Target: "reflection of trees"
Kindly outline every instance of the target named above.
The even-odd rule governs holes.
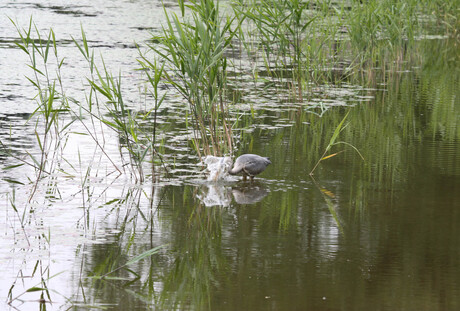
[[[183,223],[182,236],[174,241],[173,251],[175,255],[173,261],[171,268],[164,276],[164,291],[159,305],[169,310],[172,304],[175,308],[182,309],[184,305],[190,305],[194,309],[208,309],[211,303],[214,289],[221,286],[222,278],[227,272],[227,264],[222,243],[222,210],[216,207],[212,208],[207,208],[198,204],[189,216],[187,222]]]
[[[357,147],[366,159],[365,163],[351,151],[323,162],[315,173],[318,189],[309,178],[308,174],[327,143],[335,127],[343,117],[343,111],[330,111],[321,118],[301,110],[280,112],[279,118],[291,120],[296,126],[268,131],[256,130],[240,137],[249,152],[271,155],[273,165],[264,174],[267,196],[263,188],[236,186],[220,188],[201,188],[194,186],[167,187],[164,193],[166,203],[145,212],[141,204],[131,209],[130,215],[119,219],[121,232],[114,243],[94,254],[92,267],[111,269],[123,263],[130,257],[154,246],[169,243],[168,250],[117,274],[131,280],[105,280],[106,288],[98,287],[98,291],[112,293],[103,300],[115,299],[123,289],[130,307],[143,304],[164,309],[262,310],[273,309],[336,309],[364,310],[371,304],[403,309],[425,309],[429,306],[441,309],[457,309],[451,298],[456,297],[460,253],[458,248],[460,233],[457,225],[460,215],[451,208],[458,200],[458,162],[451,152],[458,153],[458,107],[449,100],[456,82],[445,80],[437,69],[428,65],[416,72],[395,74],[387,85],[388,91],[371,90],[376,102],[361,104],[353,109],[347,120],[351,122],[339,138]],[[226,204],[207,204],[202,200],[210,193]],[[455,70],[453,66],[438,64],[446,71]],[[274,117],[263,121],[277,122]],[[116,284],[118,290],[109,290]],[[235,200],[230,200],[230,190]]]
[[[285,180],[304,187],[284,193],[274,192],[254,209],[238,210],[238,213],[258,213],[251,217],[247,215],[238,219],[252,219],[253,224],[243,221],[237,223],[242,227],[246,225],[252,230],[243,231],[248,245],[238,254],[245,259],[239,265],[244,270],[234,278],[233,284],[243,284],[243,288],[232,288],[234,297],[241,297],[241,292],[253,292],[258,297],[271,296],[280,304],[295,300],[300,301],[306,294],[300,292],[311,291],[310,297],[332,292],[339,301],[342,296],[354,297],[354,307],[370,302],[364,295],[368,290],[378,302],[391,301],[389,305],[398,306],[402,302],[423,308],[423,302],[432,303],[436,300],[430,291],[432,280],[436,280],[435,296],[456,297],[451,289],[459,272],[454,268],[458,263],[458,251],[448,251],[456,243],[451,238],[459,236],[455,224],[459,217],[448,218],[458,197],[459,162],[456,155],[460,154],[458,116],[460,106],[453,104],[458,95],[458,80],[449,78],[458,76],[455,64],[447,62],[439,63],[439,49],[451,60],[456,60],[454,45],[441,42],[428,42],[420,54],[432,56],[425,59],[421,70],[394,73],[385,90],[369,90],[375,98],[374,102],[361,104],[351,110],[348,120],[350,124],[339,138],[356,146],[366,158],[365,164],[351,151],[322,163],[315,178],[336,195],[333,200],[344,229],[344,234],[334,233],[337,228],[332,215],[324,211],[325,204],[311,188],[307,176],[343,115],[341,111],[331,111],[320,118],[314,115],[297,111],[280,113],[278,118],[291,119],[295,126],[286,129],[271,131],[255,131],[242,137],[252,153],[252,142],[270,141],[262,153],[271,155],[273,166],[264,177],[277,181],[282,186]],[[445,209],[442,216],[420,214],[431,210],[437,203]],[[242,307],[235,298],[233,307],[250,309],[262,301],[254,298]],[[432,223],[433,217],[442,217],[434,223],[448,226],[445,231],[438,228],[423,228],[426,223]],[[414,300],[410,291],[427,294],[424,302]],[[421,192],[424,199],[434,200],[428,208],[422,200]],[[401,277],[401,270],[412,275],[413,279]],[[267,297],[265,308],[273,307]],[[444,265],[440,264],[443,254],[447,257]],[[334,247],[323,249],[317,245]],[[285,230],[280,238],[280,227]],[[232,296],[221,293],[221,298]],[[271,282],[277,283],[275,291]],[[438,273],[447,277],[442,280]],[[331,255],[330,260],[321,261]],[[336,150],[345,149],[341,145]],[[254,149],[261,146],[254,144]]]
[[[205,207],[191,196],[195,192],[189,187],[184,187],[184,193],[189,193],[183,197],[179,188],[175,188],[173,197],[167,199],[175,203],[171,231],[173,255],[162,278],[163,282],[160,307],[168,309],[185,308],[189,305],[194,309],[242,309],[260,306],[259,295],[267,295],[266,290],[273,295],[273,288],[270,283],[279,276],[280,286],[290,285],[282,290],[291,291],[294,283],[286,277],[303,274],[301,263],[325,255],[326,262],[333,259],[339,236],[339,232],[330,228],[337,228],[328,210],[315,211],[313,207],[298,205],[298,193],[282,191],[282,195],[270,196],[270,202],[266,203],[267,198],[253,205],[236,205],[228,208],[216,207]],[[299,234],[297,227],[308,228]],[[245,292],[250,293],[247,299],[241,299]],[[320,196],[315,199],[322,203]],[[244,191],[238,186],[237,191]],[[288,273],[281,278],[283,272]],[[297,291],[303,291],[300,286]]]

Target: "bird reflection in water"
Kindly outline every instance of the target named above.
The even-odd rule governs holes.
[[[252,204],[260,201],[269,193],[262,183],[252,181],[254,177],[264,171],[271,163],[268,158],[252,154],[244,154],[236,159],[235,163],[232,168],[232,161],[230,157],[222,157],[208,156],[202,160],[207,167],[207,179],[208,183],[203,187],[201,192],[197,197],[207,206],[226,206],[230,205],[232,195],[237,204]],[[243,182],[249,175],[251,183],[244,183],[232,188],[230,185],[235,181],[234,177],[228,175],[243,175]]]
[[[264,186],[257,184],[250,183],[252,184],[247,187],[240,187],[234,188],[232,189],[232,193],[236,203],[241,204],[252,204],[256,203],[260,201],[266,196],[268,195],[268,191],[266,190]]]

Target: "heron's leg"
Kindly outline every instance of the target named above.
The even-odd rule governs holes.
[[[243,174],[243,181],[246,181],[246,174]]]
[[[254,180],[254,176],[250,176],[250,181],[253,182]]]

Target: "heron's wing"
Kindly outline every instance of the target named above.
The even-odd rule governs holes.
[[[259,157],[259,158],[251,160],[246,162],[243,168],[244,171],[249,175],[253,176],[258,174],[264,171],[269,164],[271,164],[271,161],[267,158],[263,157]]]
[[[248,175],[253,176],[258,174],[264,170],[265,166],[264,164],[257,161],[247,161],[243,167],[243,171]]]

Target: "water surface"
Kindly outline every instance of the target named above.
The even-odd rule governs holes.
[[[188,142],[191,136],[184,123],[185,103],[171,93],[160,113],[165,164],[171,174],[154,181],[148,172],[146,182],[138,184],[126,167],[120,176],[109,160],[99,152],[90,136],[79,135],[85,128],[76,122],[62,155],[61,171],[40,181],[32,201],[27,202],[34,187],[36,172],[27,165],[0,171],[0,226],[2,230],[0,258],[4,273],[0,285],[1,306],[7,310],[34,310],[40,308],[40,299],[44,299],[48,310],[103,308],[112,310],[454,310],[460,307],[460,224],[459,97],[460,83],[457,42],[445,39],[420,40],[416,46],[421,56],[419,63],[402,65],[400,72],[378,74],[374,83],[359,84],[351,80],[335,86],[321,85],[312,89],[312,97],[302,102],[291,101],[284,95],[256,89],[244,90],[245,97],[230,108],[240,123],[236,129],[238,154],[254,153],[270,157],[273,164],[252,184],[239,181],[208,183]],[[71,41],[71,35],[79,39],[82,24],[92,47],[102,55],[114,74],[121,70],[129,104],[136,110],[150,109],[152,104],[141,95],[142,77],[137,71],[135,42],[145,44],[150,32],[158,31],[163,14],[160,3],[143,1],[81,2],[72,6],[50,1],[39,5],[27,2],[12,2],[2,5],[2,12],[26,28],[32,13],[39,29],[53,27],[67,64],[64,77],[68,93],[81,100],[85,98],[87,69],[84,61]],[[0,101],[0,138],[16,156],[27,160],[27,153],[39,154],[35,122],[28,120],[34,110],[34,90],[23,76],[29,74],[26,56],[12,43],[19,38],[10,21],[3,15],[0,30],[0,59],[2,71]],[[339,139],[356,147],[365,159],[346,144],[334,145],[333,152],[344,152],[321,163],[311,177],[310,172],[322,154],[334,130],[348,111],[347,124]],[[105,150],[116,163],[124,163],[118,153],[118,136],[105,128]],[[91,278],[113,271],[144,252],[162,245],[158,253],[111,273],[103,280]],[[13,157],[0,153],[1,168],[21,163]]]

